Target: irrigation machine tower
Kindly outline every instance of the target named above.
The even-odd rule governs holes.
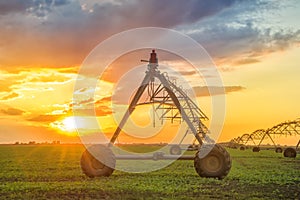
[[[280,146],[275,143],[274,138],[283,136],[287,137],[292,136],[299,136],[300,134],[300,119],[295,119],[297,120],[283,122],[276,125],[270,128],[266,129],[259,129],[255,131],[250,134],[243,134],[243,135],[236,138],[232,139],[230,143],[231,147],[236,147],[234,148],[240,147],[240,150],[245,150],[246,146],[247,145],[248,145],[251,140],[252,142],[254,147],[252,148],[253,152],[259,152],[263,147],[261,147],[263,143],[263,141],[269,138],[274,148],[276,153],[281,153],[283,152],[284,157],[296,157],[297,153],[298,150],[299,152],[300,139],[298,142],[295,146],[295,148],[290,146],[291,147],[286,147]],[[266,148],[271,148],[269,147],[264,147]]]
[[[124,115],[110,140],[110,144],[99,144],[88,147],[82,155],[81,160],[81,167],[84,173],[89,177],[110,176],[113,172],[116,164],[116,160],[169,160],[173,159],[184,160],[194,160],[194,167],[199,176],[204,177],[210,177],[222,179],[228,174],[231,168],[231,159],[229,153],[221,146],[217,144],[208,136],[209,132],[208,128],[201,121],[206,120],[206,116],[197,105],[184,91],[184,90],[169,79],[167,74],[159,71],[158,65],[157,53],[153,49],[149,60],[140,60],[143,62],[147,62],[148,66],[143,80],[136,92],[129,105],[127,110]],[[161,152],[157,152],[152,155],[115,155],[111,149],[116,141],[126,122],[137,106],[147,104],[151,104],[155,106],[155,110],[160,110],[160,120],[180,120],[186,123],[188,127],[184,137],[189,133],[192,133],[199,144],[195,155],[177,155],[179,150],[177,145],[171,147],[170,154]],[[148,98],[148,102],[139,102],[144,92],[147,92]],[[207,148],[211,150],[203,157],[198,155]],[[154,83],[155,79],[159,84]]]
[[[285,137],[291,136],[295,136],[300,135],[300,120],[298,119],[297,119],[293,121],[288,121],[280,123],[266,130],[265,131],[260,140],[260,141],[257,146],[253,148],[253,151],[256,152],[260,151],[260,147],[262,143],[266,138],[270,138],[271,141],[275,148],[275,152],[277,153],[281,153],[283,152],[284,157],[296,157],[298,148],[299,147],[300,139],[298,142],[295,147],[296,148],[290,147],[285,148],[277,145],[276,145],[273,139],[277,136],[287,136]]]

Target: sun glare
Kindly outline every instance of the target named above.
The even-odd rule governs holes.
[[[69,135],[76,132],[76,127],[77,129],[75,118],[71,116],[69,117],[67,117],[62,120],[51,123],[51,127],[61,130],[59,131],[65,134],[68,134]]]
[[[95,132],[95,130],[99,130],[99,127],[97,122],[97,120],[95,124],[95,119],[94,117],[74,116],[68,116],[61,120],[54,122],[50,124],[51,127],[59,130],[59,134],[60,133],[68,135],[76,135],[78,134],[77,131],[80,130],[82,134],[84,132],[85,134],[89,132]]]
[[[65,118],[62,122],[62,124],[65,130],[69,132],[73,132],[76,131],[76,123],[74,117],[69,117]]]

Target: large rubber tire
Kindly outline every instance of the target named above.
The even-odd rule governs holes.
[[[297,154],[296,150],[294,148],[290,148],[290,147],[286,149],[285,148],[283,155],[284,153],[284,157],[286,157],[295,158]]]
[[[173,155],[180,155],[181,153],[181,149],[179,145],[172,145],[170,149],[170,154]]]
[[[280,147],[276,147],[275,152],[278,153],[282,153],[283,151],[284,150]]]
[[[260,150],[260,148],[258,147],[253,147],[252,151],[255,152],[259,152]]]
[[[81,168],[84,174],[91,178],[96,177],[106,176],[110,176],[113,172],[115,167],[116,161],[115,157],[112,151],[109,147],[102,145],[93,145],[89,147],[83,152],[81,159]]]
[[[243,151],[247,148],[244,146],[240,146],[240,150]]]
[[[221,146],[217,144],[216,144],[206,156],[202,158],[199,157],[200,152],[198,151],[194,159],[194,166],[196,171],[200,177],[208,177],[222,179],[226,177],[229,172],[231,168],[231,159],[229,153]],[[205,151],[205,149],[200,149],[200,151]],[[210,148],[212,147],[207,147]]]

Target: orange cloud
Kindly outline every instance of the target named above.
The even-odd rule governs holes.
[[[93,99],[89,99],[81,101],[79,105],[74,105],[76,106],[71,105],[70,108],[75,109],[77,110],[75,112],[77,116],[78,114],[85,115],[92,115],[96,114],[96,116],[106,116],[112,114],[112,111],[110,106],[109,105],[110,101],[111,103],[111,96],[107,97],[105,97],[101,99],[96,101]]]
[[[6,109],[1,109],[0,112],[6,115],[21,115],[26,111],[20,110],[22,109],[12,108],[8,108]]]
[[[261,61],[260,60],[253,58],[245,58],[241,59],[234,61],[233,65],[238,65],[236,66],[250,64],[256,63]]]
[[[220,87],[214,86],[210,87],[204,86],[195,86],[197,87],[193,87],[194,91],[197,96],[207,96],[223,94],[225,92],[226,94],[234,92],[241,91],[245,89],[245,87],[239,86],[228,86]],[[210,94],[210,91],[214,92],[213,93],[213,94]]]
[[[11,92],[12,91],[11,87],[11,83],[6,80],[2,80],[0,86],[0,92]]]
[[[19,94],[14,92],[11,92],[11,93],[1,98],[0,100],[6,101],[7,100],[11,100],[16,98],[19,97]]]
[[[56,74],[51,73],[47,74],[45,74],[38,76],[38,75],[33,77],[28,81],[32,82],[64,82],[70,79],[70,78],[60,74]]]
[[[56,121],[62,118],[63,118],[64,115],[52,115],[46,114],[44,115],[39,115],[35,117],[28,119],[28,121],[39,122],[43,122],[47,123]]]

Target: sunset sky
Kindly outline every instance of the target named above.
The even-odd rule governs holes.
[[[0,2],[0,143],[7,143],[37,141],[37,142],[59,140],[64,143],[81,141],[76,134],[73,113],[73,89],[81,65],[90,52],[102,41],[119,32],[140,27],[160,27],[172,29],[188,35],[202,45],[210,55],[221,74],[226,93],[226,116],[223,131],[218,141],[228,141],[234,137],[263,128],[269,128],[283,121],[300,118],[300,65],[300,4],[298,0],[283,1],[277,0],[190,0],[186,1],[178,0],[98,0],[9,0]],[[132,65],[141,65],[140,59],[148,59],[150,50],[148,49],[139,52],[131,53],[116,60],[105,73],[105,77],[98,83],[102,86],[93,98],[82,99],[82,105],[86,109],[94,108],[100,125],[109,136],[114,130],[115,124],[110,106],[113,92],[117,88],[120,73]],[[184,70],[187,64],[161,51],[159,55],[160,62]],[[202,89],[196,99],[203,103],[200,107],[208,116],[212,115],[209,106],[210,99]],[[83,112],[77,127],[91,132],[97,129],[89,124],[89,114]],[[145,120],[140,120],[146,108],[139,108],[134,117],[136,123],[143,127],[150,123],[150,116]],[[171,136],[163,132],[164,136],[157,137],[158,141],[167,141]],[[123,94],[132,94],[132,87],[123,88]],[[131,142],[130,138],[123,135],[122,142]],[[199,88],[205,88],[204,82],[199,80]],[[127,102],[120,102],[124,106],[119,110],[124,110]],[[171,126],[166,132],[172,132],[175,127]],[[138,84],[142,77],[133,81]],[[153,137],[149,142],[154,142]]]

